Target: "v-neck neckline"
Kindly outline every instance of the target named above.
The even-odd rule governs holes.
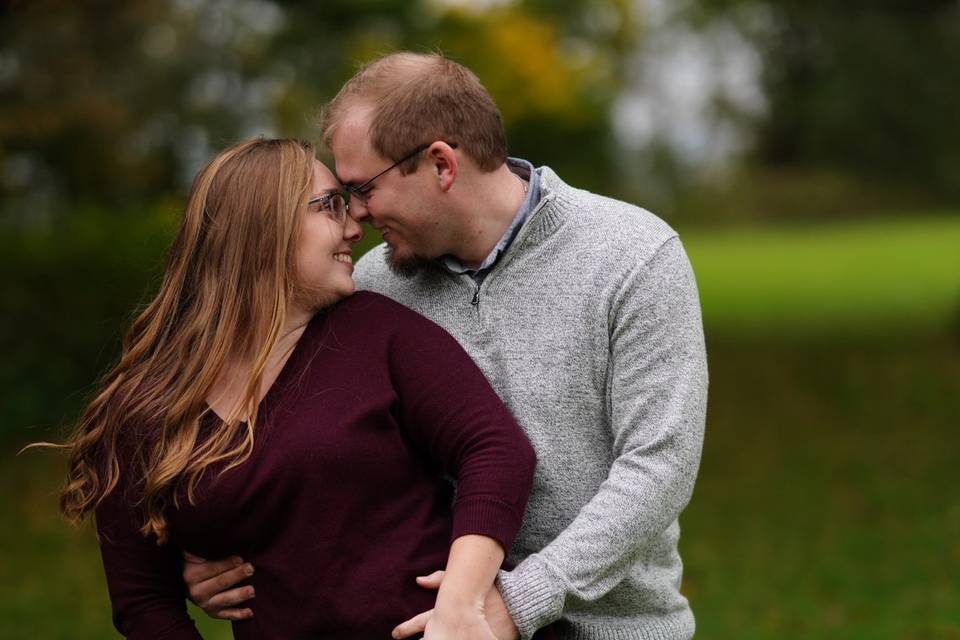
[[[259,401],[257,410],[258,422],[262,423],[268,411],[276,401],[276,399],[288,385],[288,379],[299,366],[299,362],[305,350],[305,343],[312,340],[312,335],[315,329],[315,325],[320,322],[325,315],[325,310],[321,310],[311,317],[303,331],[270,387]],[[221,422],[225,420],[206,402],[207,409],[204,414]],[[242,420],[239,424],[246,424],[248,420]]]

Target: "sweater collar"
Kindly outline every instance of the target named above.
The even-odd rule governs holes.
[[[525,224],[518,233],[511,248],[515,250],[527,244],[536,244],[542,241],[554,232],[562,225],[570,211],[575,210],[576,206],[576,190],[568,185],[548,166],[542,166],[536,169],[539,176],[540,194],[540,201],[528,217]]]
[[[507,163],[511,171],[527,184],[524,188],[525,196],[514,218],[491,252],[477,269],[471,269],[467,267],[456,257],[448,254],[437,258],[439,264],[454,274],[468,273],[475,278],[482,278],[482,275],[490,270],[503,253],[507,250],[530,215],[539,203],[541,191],[539,181],[539,175],[531,163],[525,160],[517,158],[508,158]]]
[[[513,256],[529,245],[538,244],[554,233],[565,221],[572,211],[577,209],[576,189],[568,185],[549,167],[545,165],[534,169],[539,188],[539,200],[530,212],[526,214],[519,230],[514,230],[512,239],[498,258],[485,272],[496,271],[512,260]],[[453,275],[462,275],[445,264],[443,258],[436,260],[436,266],[441,272]]]

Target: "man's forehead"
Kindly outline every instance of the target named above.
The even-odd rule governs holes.
[[[368,119],[362,114],[350,114],[337,127],[332,137],[331,144],[331,150],[334,156],[337,178],[343,183],[347,184],[360,182],[368,178],[368,173],[379,167],[383,160],[373,149],[370,141]]]

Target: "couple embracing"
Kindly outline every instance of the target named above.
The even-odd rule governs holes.
[[[188,595],[214,617],[232,619],[236,638],[434,638],[687,639],[694,634],[694,618],[681,592],[678,516],[691,496],[702,446],[707,379],[699,304],[693,275],[677,234],[648,211],[569,186],[551,169],[508,157],[500,111],[474,74],[442,56],[398,52],[361,68],[322,113],[322,141],[335,157],[335,174],[318,161],[311,145],[295,140],[250,140],[224,150],[196,175],[159,293],[132,325],[119,362],[106,376],[68,443],[70,470],[60,507],[74,521],[94,511],[116,626],[127,638],[199,638],[184,605]],[[385,241],[353,266],[351,252],[367,220]]]

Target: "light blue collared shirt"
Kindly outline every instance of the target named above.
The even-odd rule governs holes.
[[[475,281],[479,285],[490,271],[498,259],[508,248],[530,214],[536,207],[540,200],[540,182],[538,173],[531,163],[525,160],[517,158],[508,158],[507,163],[509,168],[514,174],[528,182],[525,198],[512,221],[494,248],[476,270],[465,267],[459,259],[452,255],[445,255],[437,258],[441,265],[452,273],[459,274],[469,274]]]

